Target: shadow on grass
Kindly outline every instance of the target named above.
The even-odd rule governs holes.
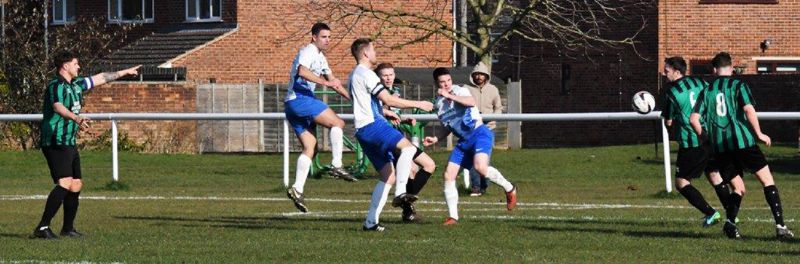
[[[649,158],[638,158],[631,160],[634,162],[636,162],[648,165],[658,165],[663,166],[664,163],[663,158],[659,157],[660,158],[651,157]],[[675,164],[671,165],[674,166],[674,165]]]
[[[30,239],[30,234],[22,234],[4,233],[0,233],[0,237],[14,238],[23,239]]]
[[[654,194],[650,195],[650,197],[661,199],[684,199],[684,197],[677,191],[669,192],[669,193],[664,190],[662,190]]]
[[[632,237],[651,238],[683,238],[702,239],[717,238],[721,237],[721,234],[710,234],[681,231],[632,231],[626,230],[622,227],[618,228],[602,228],[580,227],[552,227],[535,225],[527,227],[533,231],[566,232],[585,232],[607,234],[612,234],[623,235]],[[653,226],[652,222],[649,226]]]
[[[299,230],[343,230],[342,226],[330,225],[322,225],[333,223],[348,223],[355,227],[360,227],[364,219],[358,218],[350,218],[346,217],[338,218],[315,218],[312,216],[291,217],[287,216],[251,217],[247,216],[237,217],[207,217],[203,218],[181,217],[151,216],[114,216],[115,219],[138,221],[146,221],[159,222],[158,224],[168,223],[186,227],[202,227],[206,226],[220,228],[260,229]],[[349,227],[345,229],[353,229]]]
[[[775,172],[787,174],[796,174],[794,175],[800,174],[800,158],[790,158],[787,157],[768,161],[769,168],[773,173]]]
[[[770,256],[800,256],[800,250],[796,251],[779,251],[757,250],[739,250],[736,252],[747,254],[756,254]]]

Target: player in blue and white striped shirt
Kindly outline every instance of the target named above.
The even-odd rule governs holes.
[[[434,79],[438,88],[437,93],[440,95],[436,98],[437,114],[442,124],[446,129],[439,130],[438,136],[426,137],[423,142],[426,147],[435,144],[439,138],[443,138],[452,133],[459,139],[450,156],[448,164],[444,173],[444,191],[449,213],[449,217],[445,220],[444,225],[450,225],[457,224],[458,218],[457,204],[458,200],[458,192],[455,181],[459,172],[462,167],[468,169],[474,168],[479,174],[505,189],[507,201],[507,209],[512,210],[516,205],[517,199],[515,186],[505,179],[501,173],[493,167],[489,166],[489,162],[494,142],[494,134],[482,121],[479,111],[475,105],[475,101],[468,89],[452,84],[452,78],[447,68],[436,68],[433,74]]]

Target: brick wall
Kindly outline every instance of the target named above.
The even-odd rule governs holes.
[[[747,67],[744,73],[756,73],[756,62],[752,58],[758,56],[800,56],[800,28],[797,23],[800,19],[800,1],[778,1],[778,4],[699,4],[699,0],[669,0],[659,2],[659,68],[663,67],[663,58],[671,56],[682,56],[688,60],[710,60],[719,51],[728,51],[733,56],[735,65],[743,65]],[[772,39],[772,45],[763,53],[759,44],[765,39]]]
[[[87,113],[159,112],[190,113],[196,112],[196,88],[194,84],[186,82],[172,83],[144,82],[117,82],[98,87],[85,96],[82,112]],[[197,121],[118,121],[118,128],[121,133],[125,133],[138,144],[145,144],[146,150],[168,152],[196,152],[196,139]],[[110,121],[96,121],[91,128],[93,134],[100,135],[110,130]],[[83,136],[81,140],[91,140],[97,137]]]
[[[239,27],[238,31],[196,52],[173,63],[176,67],[186,67],[188,71],[188,79],[206,83],[210,78],[214,78],[220,83],[253,83],[260,78],[266,83],[287,83],[290,65],[297,51],[310,41],[310,34],[293,41],[283,41],[291,32],[298,30],[309,31],[312,24],[325,15],[300,13],[295,6],[281,1],[239,0],[237,6]],[[406,41],[417,35],[408,30],[399,30],[382,36],[378,41],[378,60],[391,62],[398,67],[430,67],[451,65],[452,42],[440,37],[436,37],[427,42],[409,46],[399,50],[390,50],[384,45]],[[356,37],[370,35],[378,27],[374,24],[356,28],[339,43],[334,42],[327,52],[327,57],[335,75],[340,79],[345,80],[355,64],[349,52],[349,46]],[[426,12],[429,1],[421,0],[398,1],[385,8],[402,7],[405,11],[416,12]],[[344,24],[332,23],[332,38],[345,34]],[[447,15],[443,17],[444,21],[451,21],[450,1],[438,2],[445,10]]]
[[[529,43],[515,38],[507,44],[500,62],[493,69],[496,75],[502,78],[519,79],[522,83],[522,113],[626,112],[631,112],[631,98],[635,92],[645,90],[657,95],[658,88],[658,72],[657,65],[654,61],[658,54],[657,9],[654,5],[641,12],[626,15],[633,19],[610,24],[610,30],[602,36],[612,39],[619,39],[633,35],[643,25],[640,16],[647,20],[645,29],[638,34],[635,49],[629,46],[590,51],[586,54],[558,55],[564,52],[547,45]],[[590,146],[624,144],[653,142],[656,137],[660,140],[660,128],[652,121],[611,122],[522,122],[523,147],[554,146]],[[522,57],[522,62],[517,64],[517,56]],[[568,77],[564,72],[569,71]]]

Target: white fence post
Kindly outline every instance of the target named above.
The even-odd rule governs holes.
[[[283,121],[283,168],[284,186],[288,188],[289,184],[289,134],[288,136],[289,130],[288,122],[285,118]]]
[[[118,136],[117,125],[116,120],[111,120],[112,128],[112,173],[113,181],[116,182],[119,180],[118,169]]]
[[[665,124],[665,120],[661,118],[663,153],[664,161],[665,185],[667,194],[672,192],[671,162],[670,147],[668,132]]]

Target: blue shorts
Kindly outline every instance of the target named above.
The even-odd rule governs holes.
[[[454,148],[449,158],[449,161],[459,165],[463,168],[468,169],[472,169],[474,156],[479,153],[486,153],[490,158],[494,142],[494,133],[484,125],[482,125],[476,129],[468,139],[461,139]]]
[[[365,154],[378,172],[387,164],[393,162],[395,158],[393,154],[397,145],[404,137],[399,131],[384,121],[376,121],[366,126],[357,129],[355,135]]]
[[[294,130],[295,134],[298,136],[307,130],[312,133],[315,131],[310,131],[316,127],[314,119],[321,113],[329,107],[327,105],[318,99],[305,96],[299,96],[294,99],[285,102],[285,111],[286,117]]]

